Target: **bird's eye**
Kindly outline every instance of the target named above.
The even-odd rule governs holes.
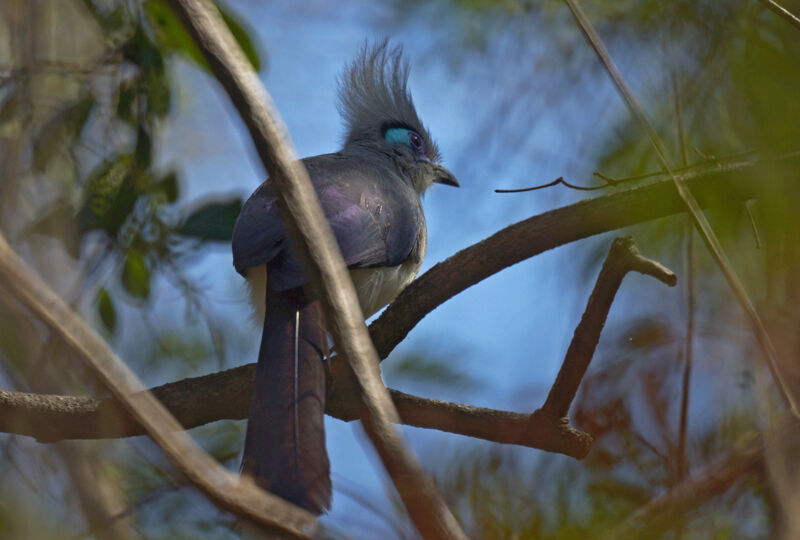
[[[408,131],[408,139],[411,147],[418,151],[422,151],[424,143],[420,135],[413,131]]]

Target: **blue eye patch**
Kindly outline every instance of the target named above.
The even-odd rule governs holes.
[[[409,140],[409,130],[404,128],[391,128],[386,131],[384,136],[386,141],[390,143],[396,143],[403,144],[407,146],[411,147],[411,144]]]

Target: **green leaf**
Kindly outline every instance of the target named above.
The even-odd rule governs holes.
[[[125,60],[139,67],[141,74],[138,78],[138,92],[147,97],[147,112],[157,117],[164,117],[169,110],[171,102],[171,94],[162,52],[150,39],[140,26],[122,49]]]
[[[195,63],[204,70],[209,71],[209,67],[197,46],[169,5],[164,0],[147,0],[144,4],[144,10],[150,24],[154,30],[158,43],[165,51],[178,53]]]
[[[159,194],[163,195],[164,199],[167,203],[173,203],[178,199],[179,191],[179,186],[177,174],[176,172],[172,171],[161,178],[152,185],[152,194]]]
[[[106,289],[101,287],[98,291],[97,296],[97,306],[98,314],[103,325],[110,334],[114,333],[116,325],[116,313],[112,298],[111,297]]]
[[[132,154],[118,155],[114,161],[104,164],[87,179],[83,188],[83,203],[78,215],[84,230],[104,229],[113,237],[132,212],[136,201],[136,194],[131,192],[131,176],[133,172],[134,159]]]
[[[140,298],[148,298],[150,291],[150,272],[145,259],[141,252],[135,250],[131,250],[126,257],[122,274],[122,283],[126,291],[133,296]]]
[[[177,229],[177,233],[186,236],[198,238],[207,241],[222,241],[227,242],[231,241],[234,226],[242,207],[242,202],[240,198],[227,201],[214,201],[205,204],[190,213]]]

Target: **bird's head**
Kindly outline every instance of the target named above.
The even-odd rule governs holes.
[[[453,174],[440,164],[441,157],[437,146],[419,118],[407,87],[409,65],[402,57],[402,50],[400,46],[389,48],[387,40],[372,47],[365,44],[357,57],[346,69],[340,80],[339,91],[339,107],[346,126],[345,151],[361,152],[367,151],[392,160],[419,193],[423,193],[432,183],[440,183],[458,187],[458,183]]]

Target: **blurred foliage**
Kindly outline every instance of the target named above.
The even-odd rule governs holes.
[[[87,244],[98,254],[92,262],[93,273],[86,277],[89,282],[108,260],[115,266],[121,288],[129,295],[125,300],[148,300],[155,273],[181,266],[196,248],[195,241],[229,241],[242,200],[209,201],[193,210],[178,209],[181,190],[178,172],[155,165],[154,157],[158,126],[166,120],[172,106],[174,88],[167,69],[167,61],[175,57],[185,58],[207,72],[207,64],[165,0],[139,2],[109,2],[86,0],[83,4],[99,30],[103,48],[91,62],[71,64],[64,68],[72,91],[61,97],[61,103],[35,113],[31,173],[57,178],[55,192],[28,231],[57,238],[74,259],[84,258]],[[0,117],[6,128],[31,114],[25,98],[29,81],[12,77],[5,80]],[[256,70],[262,66],[261,57],[245,23],[223,6],[219,6],[226,22]],[[119,299],[115,288],[98,292],[100,320],[113,333],[112,314]],[[64,182],[65,167],[71,168],[72,182]]]
[[[226,365],[226,354],[239,352],[242,329],[230,329],[210,305],[203,286],[190,278],[189,269],[205,251],[203,243],[228,243],[243,200],[232,195],[187,202],[179,165],[166,165],[160,157],[161,133],[173,114],[179,95],[172,71],[175,62],[185,62],[208,74],[208,66],[166,0],[71,0],[63,2],[0,2],[0,156],[0,225],[17,246],[46,253],[41,271],[51,281],[78,279],[65,296],[76,307],[94,309],[98,326],[113,343],[123,332],[145,332],[125,357],[140,373],[189,375]],[[92,522],[91,514],[113,512],[114,501],[129,505],[124,515],[112,518],[131,530],[129,537],[166,538],[233,538],[231,517],[222,514],[174,475],[170,466],[148,444],[97,444],[85,447],[83,459],[97,469],[97,490],[108,499],[108,508],[86,509],[79,477],[64,473],[77,464],[61,455],[58,446],[35,446],[35,452],[25,450],[15,437],[1,436],[0,447],[0,538],[116,537],[114,527]],[[91,377],[28,318],[4,307],[0,311],[0,352],[4,378],[21,390],[80,394],[98,391]],[[195,436],[213,456],[235,469],[242,440],[241,423],[221,422],[195,431]],[[247,22],[227,6],[218,4],[225,21],[256,71],[266,65]],[[184,326],[154,322],[158,294],[167,283],[185,309]],[[56,505],[51,520],[37,520],[38,504]],[[21,485],[35,494],[19,500],[9,493]],[[71,493],[56,503],[45,498],[62,490]]]

